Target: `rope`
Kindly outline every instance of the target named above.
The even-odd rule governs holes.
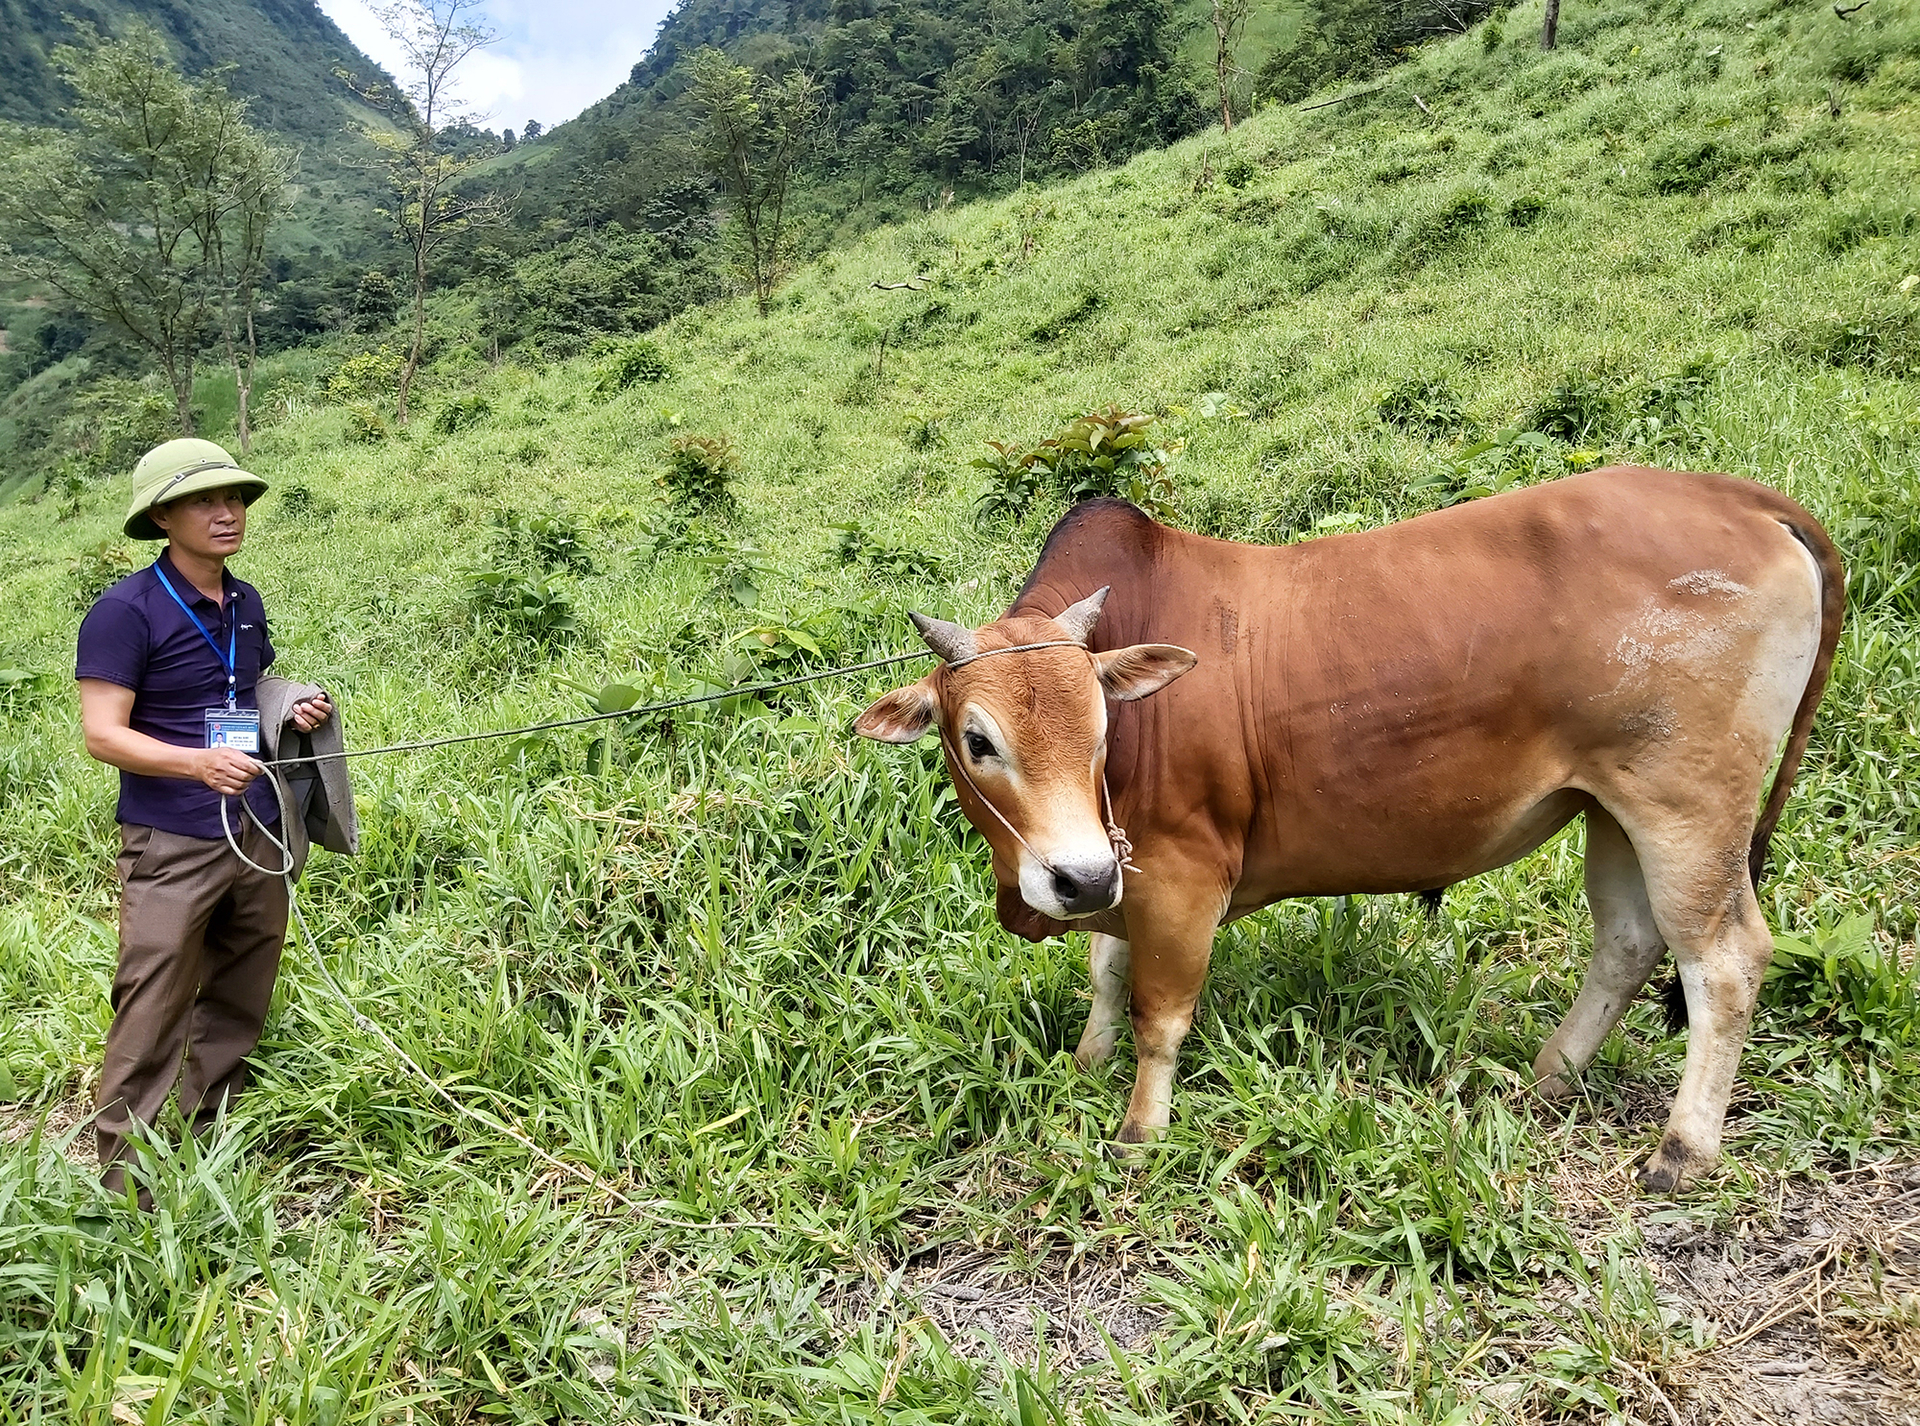
[[[265,760],[261,765],[271,768],[426,750],[451,745],[504,738],[641,716],[741,697],[746,697],[933,656],[922,650],[755,685],[744,686],[605,713],[592,714],[522,726],[369,748]],[[993,652],[1015,652],[1012,648]]]
[[[312,965],[337,1002],[345,1008],[357,1026],[371,1035],[418,1081],[455,1112],[486,1129],[504,1135],[540,1161],[576,1179],[635,1214],[666,1226],[706,1232],[721,1228],[750,1229],[778,1229],[789,1226],[755,1220],[692,1222],[659,1213],[657,1204],[638,1201],[610,1185],[589,1170],[552,1154],[516,1127],[457,1098],[398,1044],[383,1027],[359,1010],[331,974],[300,906],[292,871],[291,838],[283,842],[258,817],[249,803],[241,799],[246,816],[281,855],[285,865],[279,872],[263,867],[245,854],[234,832],[222,797],[222,826],[229,846],[244,864],[263,874],[280,877],[286,889],[289,910],[304,939]],[[290,825],[291,809],[286,788],[278,772],[270,770],[267,774],[274,791],[283,829]]]
[[[232,851],[249,868],[284,882],[291,919],[299,928],[313,966],[329,992],[346,1009],[355,1024],[373,1037],[422,1085],[457,1114],[490,1131],[504,1135],[539,1160],[612,1199],[633,1214],[667,1226],[698,1232],[722,1228],[779,1230],[795,1226],[744,1220],[693,1222],[662,1214],[656,1204],[638,1201],[610,1185],[589,1170],[552,1154],[516,1127],[461,1100],[424,1069],[383,1027],[359,1010],[331,974],[298,900],[290,833],[286,841],[274,835],[243,796],[239,799],[246,817],[282,856],[281,869],[263,867],[244,852],[230,819],[225,795],[220,802],[223,833]],[[781,680],[623,710],[525,726],[337,753],[265,760],[261,762],[273,789],[283,830],[291,826],[292,810],[280,768],[301,764],[412,751],[590,724],[748,696],[929,657],[924,650]],[[1120,864],[1131,871],[1131,845],[1112,819],[1111,802],[1103,773],[1102,788],[1104,818]],[[1053,647],[1085,647],[1068,641],[1049,641],[984,651],[946,665],[951,668],[985,657]],[[973,784],[958,756],[952,760],[976,795],[1025,847],[1025,840]]]

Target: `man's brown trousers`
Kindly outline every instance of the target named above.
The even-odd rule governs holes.
[[[259,1040],[275,982],[289,915],[284,883],[245,866],[225,841],[193,838],[142,826],[123,826],[118,873],[123,888],[119,924],[119,961],[110,996],[114,1017],[107,1039],[94,1128],[108,1188],[118,1189],[121,1175],[114,1166],[131,1152],[127,1137],[156,1122],[177,1082],[181,1114],[198,1132],[210,1124],[224,1101],[237,1097],[247,1081],[246,1057]],[[283,857],[242,812],[241,848],[261,866],[275,867]]]

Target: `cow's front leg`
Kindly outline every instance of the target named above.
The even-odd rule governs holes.
[[[1117,1135],[1122,1143],[1139,1144],[1158,1137],[1169,1125],[1173,1080],[1180,1046],[1189,1029],[1208,968],[1213,936],[1220,914],[1218,901],[1202,910],[1189,907],[1155,908],[1155,915],[1128,917],[1131,982],[1131,1013],[1137,1061],[1136,1080],[1126,1117]]]
[[[1102,1064],[1112,1056],[1120,1023],[1127,1011],[1130,987],[1129,971],[1130,949],[1128,941],[1095,932],[1091,937],[1089,964],[1093,1001],[1086,1026],[1074,1055],[1077,1065],[1083,1070]]]

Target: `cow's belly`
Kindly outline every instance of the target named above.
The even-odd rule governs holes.
[[[1511,863],[1538,848],[1592,803],[1590,795],[1544,768],[1534,777],[1490,780],[1453,789],[1453,796],[1431,797],[1432,788],[1409,789],[1404,801],[1322,806],[1314,816],[1291,819],[1287,826],[1250,838],[1232,900],[1234,915],[1292,896],[1403,893],[1438,888]]]

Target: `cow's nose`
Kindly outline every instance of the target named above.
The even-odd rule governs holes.
[[[1115,904],[1119,871],[1117,864],[1109,861],[1099,866],[1057,866],[1053,868],[1052,885],[1066,912],[1072,915],[1087,914],[1107,909]]]

